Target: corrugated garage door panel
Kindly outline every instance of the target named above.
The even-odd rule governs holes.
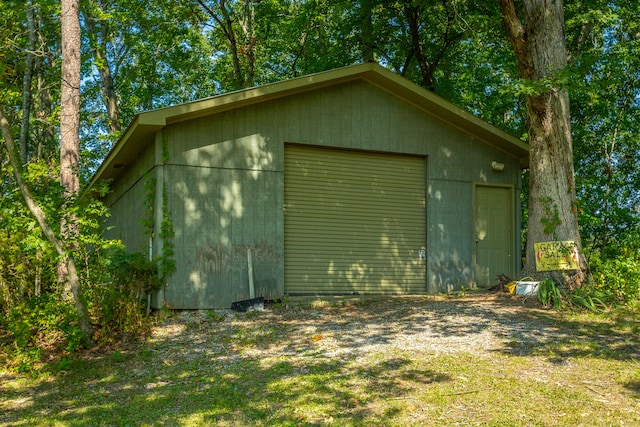
[[[285,292],[293,294],[398,293],[421,293],[425,291],[426,261],[419,256],[425,247],[425,159],[420,157],[388,155],[375,153],[345,151],[289,145],[285,150]]]

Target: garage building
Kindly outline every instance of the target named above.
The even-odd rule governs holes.
[[[426,294],[493,285],[499,273],[515,276],[520,268],[520,204],[521,171],[528,159],[528,145],[409,81],[371,62],[137,114],[93,177],[92,184],[109,179],[112,190],[104,200],[111,210],[108,237],[121,239],[130,251],[161,255],[170,238],[177,269],[164,288],[153,297],[153,305],[182,309],[228,308],[232,302],[250,298],[249,281],[251,277],[256,295],[275,300],[286,295]],[[161,232],[162,221],[170,217],[173,237]]]

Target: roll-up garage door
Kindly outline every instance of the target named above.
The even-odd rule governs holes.
[[[406,293],[424,293],[426,285],[426,263],[425,158],[288,145],[285,149],[285,292],[292,294]]]

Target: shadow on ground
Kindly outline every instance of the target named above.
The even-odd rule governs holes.
[[[92,353],[74,363],[70,369],[23,388],[0,385],[3,403],[0,422],[10,426],[27,426],[47,417],[62,425],[165,425],[209,423],[215,425],[314,425],[342,419],[357,424],[378,423],[377,415],[361,397],[368,394],[383,399],[410,399],[417,384],[422,390],[436,384],[452,381],[450,373],[414,367],[413,355],[421,353],[472,352],[474,342],[483,350],[518,356],[548,355],[550,363],[562,364],[567,358],[590,357],[617,360],[639,360],[640,355],[637,325],[629,319],[608,320],[601,316],[568,317],[560,313],[522,306],[521,302],[486,294],[471,298],[437,299],[420,297],[361,299],[320,304],[307,303],[283,309],[272,306],[263,312],[208,314],[189,313],[165,320],[154,337],[141,345],[119,352],[106,354]],[[623,384],[636,397],[640,397],[640,380]],[[391,416],[394,409],[390,406],[386,415]]]

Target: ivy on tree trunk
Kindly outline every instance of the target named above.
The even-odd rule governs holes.
[[[567,65],[567,55],[564,28],[564,11],[562,0],[523,0],[520,19],[513,0],[500,0],[504,23],[518,62],[520,76],[527,87],[526,106],[530,152],[529,203],[526,260],[523,275],[539,278],[549,278],[570,288],[578,287],[591,280],[586,258],[583,254],[578,224],[570,115],[569,94],[562,84],[562,75]],[[546,241],[575,241],[580,255],[578,271],[565,271],[561,270],[538,272],[536,269],[534,243]]]

